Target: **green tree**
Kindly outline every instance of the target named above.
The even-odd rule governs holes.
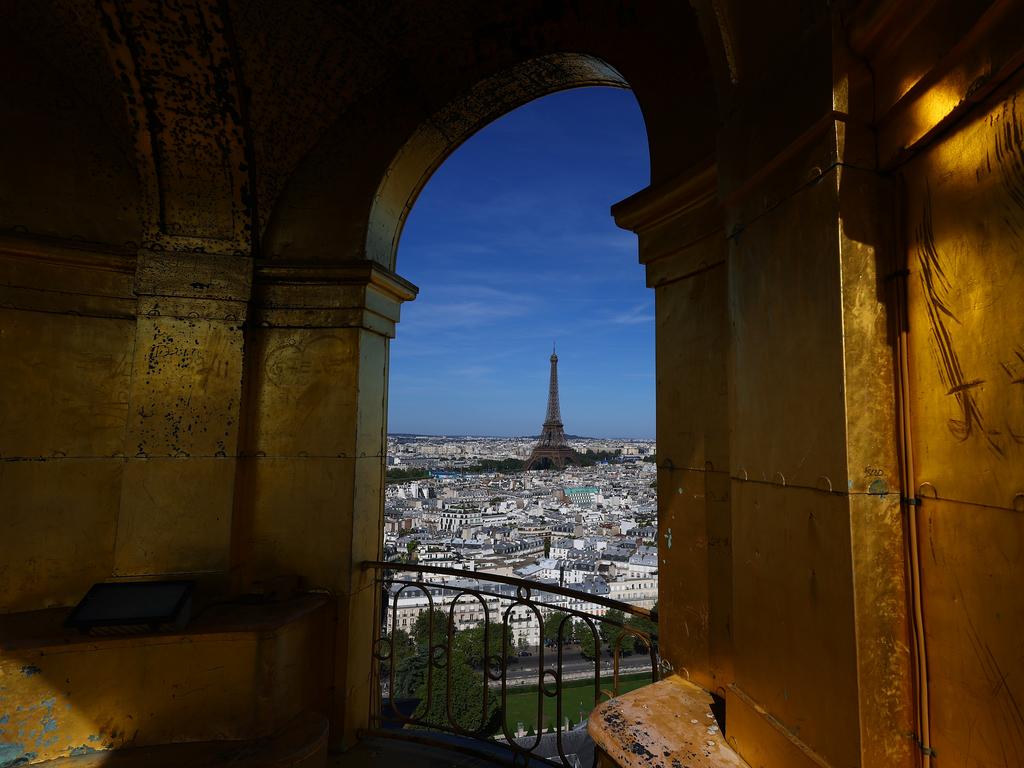
[[[431,476],[427,470],[414,468],[389,468],[386,472],[386,481],[393,483],[402,482],[410,480],[425,479]]]
[[[421,611],[414,621],[411,633],[417,646],[427,646],[428,633],[430,633],[430,646],[445,645],[447,640],[449,616],[445,610],[436,609]],[[433,619],[433,624],[431,632],[431,615]]]
[[[592,466],[600,461],[608,461],[621,456],[621,448],[614,451],[599,450],[595,451],[589,448],[585,453],[579,455],[583,466]]]
[[[485,708],[484,691],[487,684],[483,664],[483,624],[462,632],[455,632],[451,644],[447,645],[448,615],[442,610],[434,609],[432,629],[430,623],[431,611],[421,612],[411,631],[417,647],[417,653],[407,658],[396,676],[396,693],[411,690],[420,701],[414,714],[423,727],[450,727],[452,716],[458,726],[485,737],[496,733],[500,725],[499,697],[497,691],[489,690]],[[502,625],[492,625],[488,642],[497,641],[500,650]],[[451,649],[448,653],[431,653],[429,646],[441,646]],[[430,686],[428,691],[428,664],[432,659],[434,663],[430,672]],[[474,671],[471,658],[481,666],[480,671]],[[452,712],[447,711],[450,698]]]
[[[461,631],[457,635],[453,644],[469,665],[474,668],[482,668],[486,660],[484,656],[484,640],[485,630],[483,621],[476,625]],[[510,653],[514,646],[510,628],[499,622],[491,622],[487,629],[487,638],[488,642],[487,655],[500,658],[503,651],[503,632],[507,639],[507,646]]]
[[[392,696],[397,699],[410,698],[417,696],[420,689],[425,686],[426,676],[426,648],[416,647],[412,654],[402,660],[396,668],[395,684]]]
[[[552,611],[545,617],[543,627],[543,636],[545,641],[559,642],[559,627],[566,614],[559,611]],[[563,638],[567,639],[574,633],[571,620],[564,633]]]
[[[420,696],[420,689],[426,687],[427,665],[431,653],[430,646],[445,646],[448,632],[448,614],[440,609],[434,609],[432,613],[433,617],[432,633],[430,626],[431,611],[422,611],[416,618],[410,631],[408,649],[403,658],[397,662],[394,696],[400,699]],[[443,668],[439,671],[435,666],[433,673],[435,681],[439,674],[446,674]],[[428,645],[428,635],[433,635]]]
[[[656,645],[657,631],[657,625],[650,620],[642,617],[632,616],[626,622],[626,626],[631,629],[644,633],[651,638],[651,643]],[[649,648],[641,638],[635,635],[627,634],[623,641],[623,649],[628,648],[636,653],[649,654]]]
[[[451,695],[452,708],[451,716],[459,727],[472,731],[480,736],[489,736],[497,732],[500,727],[499,695],[497,690],[489,690],[486,710],[484,706],[484,695],[485,677],[483,671],[473,671],[460,652],[454,651],[448,662],[451,666],[451,685],[449,690],[447,665],[434,669],[432,692],[428,701],[426,679],[422,681],[417,692],[420,702],[413,716],[423,719],[423,725],[449,727],[448,700]]]
[[[588,623],[581,619],[575,624],[574,633],[579,642],[582,655],[586,658],[591,660],[597,657],[600,652],[600,637],[595,638],[595,635]]]
[[[603,640],[608,644],[608,647],[614,651],[621,635],[623,634],[622,626],[625,622],[625,615],[623,611],[616,609],[610,609],[605,615],[605,617],[601,624],[600,632]]]
[[[475,473],[494,472],[506,474],[511,474],[523,471],[525,464],[525,460],[510,458],[505,459],[481,459],[478,464],[462,468],[446,468],[451,471],[455,471],[469,473]]]
[[[383,637],[391,641],[391,652],[389,658],[381,662],[380,670],[382,677],[389,677],[392,664],[397,669],[401,667],[404,661],[416,652],[414,641],[407,632],[401,629],[394,629],[390,635],[385,634]]]

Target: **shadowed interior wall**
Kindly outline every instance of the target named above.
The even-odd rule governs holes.
[[[22,652],[9,658],[12,670],[53,642],[59,614],[97,580],[185,575],[199,580],[196,611],[252,591],[270,600],[311,588],[331,596],[318,627],[333,652],[299,662],[303,669],[330,669],[304,703],[331,716],[335,744],[349,745],[368,717],[375,592],[361,562],[380,558],[388,338],[414,287],[368,259],[369,210],[404,145],[415,148],[417,131],[447,109],[453,120],[402,198],[389,237],[396,243],[404,213],[428,172],[477,127],[543,92],[598,82],[568,66],[546,85],[530,78],[553,56],[583,50],[618,84],[626,76],[643,96],[662,174],[681,166],[713,145],[711,120],[695,120],[682,143],[673,113],[685,102],[695,114],[712,115],[714,102],[699,32],[689,8],[664,2],[657,13],[593,2],[585,10],[548,4],[409,6],[403,11],[312,2],[243,4],[194,2],[158,7],[144,0],[111,0],[95,4],[14,2],[4,7],[4,102],[18,119],[4,122],[1,228],[0,346],[6,407],[0,415],[0,475],[6,500],[2,524],[15,553],[0,566],[1,610],[35,618],[12,622]],[[34,697],[40,686],[58,688],[63,668],[41,663],[32,687],[3,688],[4,705],[27,707],[14,733],[17,759],[58,757],[93,736],[103,747],[122,746],[132,708],[60,721],[46,745],[22,743],[18,734],[50,714]],[[196,721],[215,723],[265,685],[257,674],[201,680],[196,663],[196,685],[221,689],[225,710],[202,718],[172,707],[136,734],[135,745],[216,736]],[[123,675],[135,681],[164,651],[124,654]],[[59,705],[93,707],[76,694],[88,681],[75,679],[59,690]],[[280,720],[244,720],[232,739],[263,735]],[[504,75],[508,89],[465,100],[475,84]],[[688,94],[660,90],[666,70],[691,86]],[[70,657],[92,651],[72,642]]]
[[[730,453],[729,414],[729,341],[726,251],[715,166],[708,166],[643,191],[613,207],[617,223],[638,233],[641,262],[646,265],[648,286],[655,290],[659,492],[659,563],[661,652],[668,668],[723,696],[732,676],[732,532],[728,472]]]
[[[976,767],[1020,759],[1021,524],[1024,496],[1022,210],[1021,4],[1000,2],[691,3],[358,4],[112,0],[86,6],[69,0],[4,6],[0,202],[0,526],[6,547],[0,570],[3,645],[0,710],[23,708],[0,732],[17,760],[59,757],[94,736],[104,748],[121,746],[143,710],[162,713],[140,728],[136,743],[264,736],[304,709],[330,715],[335,745],[348,746],[369,717],[374,595],[360,562],[379,554],[389,337],[414,288],[390,270],[403,216],[430,170],[482,123],[541,93],[603,78],[633,87],[649,130],[653,185],[616,208],[618,223],[635,231],[656,299],[662,648],[672,670],[726,695],[728,739],[753,766],[910,766],[920,761]],[[253,592],[297,602],[296,590],[324,593],[300,610],[259,608],[159,645],[133,638],[94,648],[59,634],[61,617],[93,581],[173,574],[200,579],[199,606]],[[174,684],[207,691],[206,710],[156,696],[143,682],[164,663]],[[91,654],[124,677],[124,707],[89,695]],[[263,695],[278,669],[296,681],[281,701]],[[27,744],[60,705],[56,742]],[[262,715],[232,719],[259,697]]]
[[[933,748],[955,764],[974,767],[1024,760],[1024,721],[1018,706],[1023,661],[1016,630],[1024,619],[1020,581],[1024,536],[1024,319],[1019,298],[1024,290],[1024,124],[1024,90],[1019,77],[984,101],[963,125],[934,144],[901,171],[906,183],[905,231],[909,326],[909,401],[914,449],[914,494],[921,499],[916,531],[921,543],[920,574],[927,648]]]
[[[51,25],[42,9],[29,7],[3,30],[2,70],[12,75],[0,78],[0,107],[4,115],[4,141],[0,142],[0,292],[0,487],[5,555],[0,561],[0,608],[2,612],[74,603],[91,583],[111,575],[118,519],[134,339],[133,261],[141,233],[140,186],[131,156],[131,138],[113,71],[102,57],[102,41],[85,37],[76,17]],[[33,232],[38,238],[27,243],[24,234]],[[46,43],[35,44],[37,32]]]
[[[0,317],[0,351],[4,373],[0,378],[0,396],[4,404],[0,417],[0,484],[5,512],[1,522],[6,555],[0,560],[1,608],[5,612],[76,603],[92,583],[112,575],[124,461],[134,336],[134,300],[131,292],[133,259],[123,255],[107,255],[52,246],[32,246],[0,240],[0,274],[5,285]]]

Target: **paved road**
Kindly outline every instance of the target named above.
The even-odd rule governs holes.
[[[563,651],[563,661],[562,665],[563,679],[571,680],[588,678],[594,674],[594,662],[582,656],[578,646],[568,646]],[[510,662],[508,672],[509,685],[524,685],[536,683],[538,676],[538,654],[520,658],[515,662]],[[650,658],[634,654],[620,658],[620,675],[650,671]],[[601,659],[601,676],[611,676],[613,672],[613,659],[605,652]],[[546,669],[553,669],[557,662],[557,649],[545,649],[544,660]]]
[[[594,661],[583,657],[578,646],[566,646],[563,651],[562,675],[563,681],[591,679],[594,673]],[[516,661],[509,661],[507,680],[510,687],[533,685],[538,683],[538,655],[535,651],[531,656],[517,657]],[[620,675],[627,675],[645,672],[650,672],[650,657],[634,654],[620,658]],[[613,673],[613,660],[605,650],[601,659],[601,677],[610,677]],[[557,649],[546,647],[544,655],[545,668],[554,669],[557,662]],[[387,694],[387,680],[382,682],[382,691]]]

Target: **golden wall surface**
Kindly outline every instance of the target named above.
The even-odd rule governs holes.
[[[128,419],[135,337],[132,286],[133,259],[119,254],[21,244],[9,239],[0,243],[0,297],[0,358],[4,361],[0,382],[0,482],[4,514],[0,520],[5,555],[0,560],[0,611],[5,612],[76,603],[92,583],[112,575],[125,463],[125,430]]]
[[[289,605],[221,607],[194,621],[188,634],[165,633],[139,637],[89,637],[61,627],[64,610],[33,611],[10,618],[0,631],[4,652],[0,665],[0,737],[6,760],[26,757],[32,762],[126,747],[138,747],[186,740],[205,741],[242,740],[274,733],[312,707],[326,708],[323,679],[329,672],[330,655],[322,640],[332,620],[330,602],[322,597],[308,597]],[[12,745],[20,748],[20,755],[11,756]]]
[[[0,741],[35,761],[89,749],[266,736],[307,710],[332,716],[336,741],[351,742],[368,717],[376,590],[360,563],[380,558],[388,339],[398,318],[398,304],[416,294],[410,284],[367,262],[334,269],[256,268],[255,295],[250,300],[252,261],[229,257],[141,252],[137,258],[21,238],[3,242],[0,330],[4,402],[0,449],[6,552],[0,570],[4,614],[0,712],[20,714],[0,720]],[[194,634],[91,641],[54,628],[93,583],[117,578],[175,575],[198,579]],[[261,658],[267,614],[300,590],[327,594],[312,625],[301,614],[278,621],[273,638],[279,659]],[[230,594],[264,593],[271,603],[222,629],[202,627],[209,606],[231,601]]]
[[[655,290],[656,306],[658,440],[659,444],[659,578],[666,594],[678,594],[680,598],[659,601],[660,624],[681,629],[662,635],[660,651],[667,666],[723,696],[732,676],[732,533],[728,475],[730,440],[728,426],[728,360],[727,274],[714,167],[707,167],[692,176],[652,187],[613,207],[618,225],[634,230],[639,236],[641,260],[646,266],[648,286]]]
[[[1024,504],[1024,318],[1018,298],[1024,288],[1024,96],[1019,75],[1024,8],[1019,2],[674,2],[493,5],[411,4],[388,16],[375,4],[189,2],[157,7],[145,0],[106,0],[88,8],[72,2],[8,4],[3,15],[0,158],[0,566],[0,699],[21,714],[0,722],[1,740],[37,760],[91,745],[120,746],[133,718],[146,742],[262,736],[305,708],[330,714],[335,745],[349,746],[369,717],[375,589],[361,562],[380,557],[389,339],[413,287],[391,272],[404,219],[430,174],[473,131],[511,108],[556,89],[597,83],[633,87],[649,128],[652,185],[615,208],[617,222],[634,231],[656,300],[662,651],[667,666],[727,699],[727,739],[753,766],[981,766],[1022,763],[1020,522]],[[197,608],[254,591],[269,599],[311,589],[328,595],[315,621],[297,615],[268,629],[269,607],[221,633],[86,643],[45,625],[99,580],[174,575],[198,579]],[[176,697],[178,690],[201,691],[202,705]]]
[[[365,727],[371,695],[370,676],[376,593],[371,573],[363,570],[360,563],[381,558],[388,337],[393,335],[400,301],[413,298],[416,288],[376,266],[365,264],[340,268],[258,270],[256,282],[255,325],[248,331],[246,398],[251,408],[243,426],[244,437],[234,510],[233,579],[242,585],[285,577],[330,593],[336,598],[338,630],[335,635],[332,715],[337,739],[352,744],[358,727]]]
[[[662,254],[691,248],[680,234],[657,240],[630,220],[658,297],[660,504],[663,524],[673,528],[672,546],[660,541],[663,584],[686,580],[680,606],[662,605],[662,635],[672,666],[708,686],[715,677],[704,634],[689,631],[695,615],[702,630],[715,625],[714,596],[727,585],[729,634],[728,739],[753,765],[988,765],[1018,755],[1013,637],[1023,618],[1013,599],[1018,589],[1014,512],[1024,508],[1016,433],[1020,310],[1003,299],[1018,292],[1021,128],[1013,85],[1004,85],[1021,58],[1009,29],[1021,16],[1013,4],[910,5],[889,2],[803,23],[806,45],[781,66],[749,36],[785,23],[730,4],[716,10],[732,51],[730,72],[759,82],[733,92],[733,115],[719,135],[718,183],[725,221],[729,325],[729,381],[727,446],[731,480],[731,579],[705,579],[703,544],[713,536],[705,499],[681,498],[677,457],[687,457],[690,430],[721,408],[687,366],[699,359],[713,314],[699,293],[660,283]],[[699,398],[699,417],[685,409],[686,395]],[[687,521],[684,547],[674,534]],[[701,377],[716,368],[705,359]]]
[[[773,211],[748,225],[731,243],[729,264],[733,354],[732,411],[733,448],[731,466],[733,507],[735,688],[770,714],[830,764],[849,765],[859,750],[859,732],[846,724],[857,721],[856,659],[847,478],[840,269],[836,229],[838,204],[835,186],[826,180],[781,202]],[[760,744],[735,727],[728,735],[755,764],[763,752]],[[743,706],[743,696],[732,696],[728,707]],[[814,365],[807,366],[808,350],[814,350]]]
[[[1024,113],[1024,92],[1019,81],[995,94],[962,125],[906,166],[906,260],[910,335],[908,391],[914,449],[914,479],[920,503],[917,534],[921,543],[920,570],[929,681],[931,741],[939,765],[985,766],[1024,760],[1024,723],[1018,706],[1024,663],[1018,639],[1024,616],[1021,576],[1024,562],[1024,349],[1024,319],[1020,299],[1024,286]]]

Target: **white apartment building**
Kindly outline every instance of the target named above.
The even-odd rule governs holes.
[[[629,579],[641,579],[656,575],[658,571],[658,562],[656,553],[641,553],[639,552],[629,557],[627,574]]]
[[[477,528],[481,526],[483,521],[483,512],[475,506],[460,506],[458,507],[445,507],[436,514],[436,522],[438,530],[458,535],[466,529]]]
[[[510,585],[482,582],[468,578],[447,580],[444,585],[433,584],[393,585],[387,598],[385,631],[390,634],[395,626],[406,632],[411,632],[418,616],[430,606],[445,611],[448,618],[453,617],[456,630],[468,629],[485,620],[485,610],[492,624],[502,623],[508,611],[512,642],[535,646],[540,643],[541,629],[534,609],[526,605],[511,605],[517,597],[517,588]],[[585,596],[567,597],[537,590],[532,593],[532,601],[545,604],[538,609],[543,619],[551,610],[574,609],[596,616],[603,616],[608,609],[590,602]],[[459,588],[480,589],[494,594],[483,595],[482,599],[470,594],[457,594]],[[608,597],[608,587],[600,581],[594,592]]]
[[[608,597],[615,600],[650,610],[653,609],[658,599],[658,581],[655,574],[645,578],[617,580],[608,583],[609,591]]]
[[[565,559],[574,547],[574,543],[573,539],[565,538],[554,538],[551,540],[550,553],[550,557],[558,559]]]

